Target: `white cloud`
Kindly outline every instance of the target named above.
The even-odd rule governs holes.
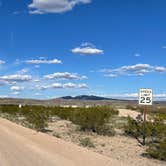
[[[6,95],[0,95],[0,98],[8,98],[10,96]]]
[[[10,94],[14,95],[20,95],[20,92],[16,91],[15,91]]]
[[[20,75],[28,73],[30,70],[31,69],[25,68],[22,69],[18,71],[17,70],[17,74],[22,74]]]
[[[14,82],[18,82],[31,81],[32,80],[32,76],[30,75],[23,75],[19,74],[16,74],[12,75],[8,75],[0,76],[0,81]]]
[[[76,5],[81,4],[87,4],[91,2],[91,0],[32,0],[34,1],[30,4],[28,6],[30,10],[29,13],[32,14],[36,14],[53,13],[62,13],[72,10]]]
[[[117,74],[107,74],[104,76],[114,78],[118,76]]]
[[[88,85],[84,83],[82,84],[78,84],[78,88],[86,88],[84,89],[88,88]]]
[[[41,96],[41,94],[39,93],[35,93],[35,96]]]
[[[4,80],[0,80],[0,86],[3,86],[9,84],[9,82]]]
[[[121,93],[117,94],[95,94],[95,95],[103,97],[111,98],[116,99],[131,100],[138,100],[139,94],[137,93]],[[159,100],[165,100],[166,98],[166,93],[157,93],[153,94],[153,99],[154,101]]]
[[[78,86],[76,84],[72,83],[67,83],[62,86],[65,88],[76,88]]]
[[[128,93],[126,94],[122,94],[118,96],[121,96],[123,99],[125,97],[126,98],[138,100],[138,95],[139,97],[138,93]],[[153,94],[154,101],[155,100],[163,100],[164,98],[164,101],[166,97],[166,93],[160,93],[162,94],[158,93],[160,94]]]
[[[40,82],[40,79],[34,79],[36,80],[32,80],[35,82]]]
[[[13,91],[19,91],[24,90],[24,87],[20,86],[12,86],[9,88]]]
[[[138,57],[142,56],[138,53],[134,54],[135,57]]]
[[[98,49],[92,44],[87,42],[86,43],[82,43],[80,47],[77,47],[71,50],[73,52],[71,53],[77,54],[92,55],[103,54],[104,52],[104,50]]]
[[[123,75],[132,76],[143,76],[147,73],[157,72],[161,73],[166,72],[166,67],[160,66],[154,66],[147,64],[138,64],[134,65],[128,66],[123,66],[119,68],[111,69],[104,69],[100,71],[105,73],[105,76],[110,77],[114,77]]]
[[[155,71],[160,72],[166,72],[166,68],[161,66],[157,66],[156,68],[155,66]]]
[[[47,75],[44,76],[45,79],[61,79],[76,80],[87,79],[87,77],[85,76],[80,76],[76,73],[72,73],[66,72],[62,73],[58,72],[56,73],[55,73]]]
[[[0,61],[0,65],[2,65],[6,63],[5,61],[1,60]]]
[[[35,87],[39,90],[54,89],[85,89],[89,87],[85,84],[81,84],[69,83],[71,82],[63,84],[61,83],[55,83],[48,85],[38,85]]]
[[[50,60],[41,59],[35,60],[36,59],[32,60],[28,60],[24,62],[26,63],[29,64],[36,64],[34,65],[43,64],[61,64],[62,63],[61,60],[56,59]]]

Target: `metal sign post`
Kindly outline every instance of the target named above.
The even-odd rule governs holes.
[[[144,112],[143,127],[143,145],[145,145],[146,135],[146,121],[147,107],[148,105],[152,105],[153,101],[153,93],[152,89],[140,89],[139,94],[139,105],[144,105]]]

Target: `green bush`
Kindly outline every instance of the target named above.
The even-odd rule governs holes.
[[[48,127],[49,112],[50,111],[46,110],[47,109],[43,107],[31,106],[32,107],[24,108],[23,107],[23,111],[24,109],[28,112],[24,113],[24,114],[26,118],[26,120],[33,126],[31,127],[38,131],[44,131],[45,128]]]
[[[118,114],[118,111],[115,110],[109,107],[103,106],[102,107],[98,107],[82,108],[68,108],[54,107],[51,111],[51,115],[56,116],[54,115],[58,116],[63,119],[72,121],[75,124],[79,125],[81,130],[84,131],[85,131],[95,132],[102,135],[113,135],[114,132],[113,127],[104,126],[109,122],[109,121],[112,117]]]
[[[17,105],[0,105],[0,109],[1,113],[6,113],[7,114],[14,115],[18,114],[19,110],[19,106]]]
[[[96,148],[95,147],[95,146],[89,137],[84,138],[80,139],[80,145],[86,147]]]
[[[146,150],[149,155],[154,158],[166,161],[166,137],[164,140],[159,143],[155,143],[149,146],[150,147]]]
[[[114,127],[106,124],[103,125],[98,127],[96,133],[97,131],[97,134],[105,136],[114,136],[116,132],[115,131]]]
[[[53,134],[54,137],[61,138],[60,134],[55,132]]]
[[[115,110],[109,107],[103,106],[94,107],[86,108],[72,108],[54,107],[34,106],[24,106],[20,108],[16,105],[5,105],[7,106],[2,105],[0,108],[1,112],[6,113],[4,114],[12,115],[15,117],[17,115],[23,117],[23,124],[29,124],[27,125],[39,131],[45,130],[43,129],[47,126],[48,120],[52,120],[48,118],[51,117],[57,116],[61,118],[62,119],[69,120],[75,124],[79,125],[82,131],[95,132],[101,135],[114,135],[115,131],[114,131],[113,127],[107,125],[109,122],[111,118],[112,118],[119,113]]]
[[[126,109],[134,110],[138,110],[136,109],[138,108],[132,105],[128,105],[127,104]]]
[[[81,109],[79,111],[75,111],[73,118],[70,120],[79,125],[83,131],[89,130],[88,131],[98,132],[99,128],[109,122],[110,118],[114,115],[118,113],[112,109],[111,109],[108,107],[91,107],[93,108]]]
[[[128,118],[128,122],[124,129],[125,133],[136,138],[140,143],[144,145],[141,139],[144,135],[146,138],[146,145],[148,146],[147,151],[147,155],[149,155],[152,157],[162,160],[166,160],[166,113],[162,111],[163,112],[158,111],[160,112],[155,111],[157,112],[151,112],[149,115],[150,118],[147,121],[145,126],[144,127],[144,122],[140,120],[136,120],[129,117]]]

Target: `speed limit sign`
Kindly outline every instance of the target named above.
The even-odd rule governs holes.
[[[139,94],[139,104],[142,105],[152,105],[153,101],[153,93],[152,89],[140,89]]]

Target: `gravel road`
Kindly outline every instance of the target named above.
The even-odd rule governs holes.
[[[30,129],[28,129],[13,123],[7,120],[0,118],[0,165],[3,166],[125,166],[125,164],[120,162],[120,161],[109,158],[88,150],[86,149],[64,141],[60,139],[47,135],[43,133],[36,132]]]

